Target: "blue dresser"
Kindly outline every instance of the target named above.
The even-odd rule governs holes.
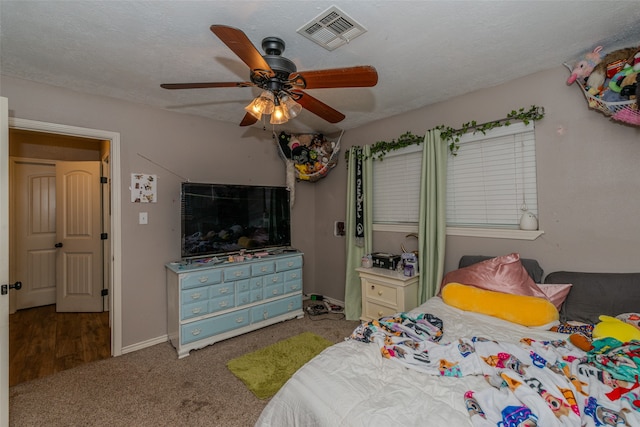
[[[289,319],[303,317],[302,302],[302,278],[303,254],[299,252],[289,252],[236,262],[212,263],[214,262],[170,263],[166,265],[168,313],[168,335],[180,358],[188,356],[191,350],[198,349],[216,342]]]

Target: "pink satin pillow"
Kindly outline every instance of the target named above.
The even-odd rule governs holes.
[[[570,291],[573,284],[537,284],[541,291],[545,294],[547,299],[560,311],[562,305]]]
[[[541,298],[548,299],[544,292],[540,289],[529,275],[520,260],[520,255],[517,253],[510,254],[493,258],[459,269],[450,272],[445,275],[441,283],[441,291],[446,284],[454,282],[467,285],[471,285],[483,289],[517,295],[535,296]]]

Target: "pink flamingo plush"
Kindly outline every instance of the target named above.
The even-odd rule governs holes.
[[[574,66],[572,70],[571,74],[567,81],[567,84],[570,85],[575,82],[579,78],[585,78],[589,76],[594,69],[602,60],[603,55],[601,54],[602,46],[598,46],[591,52],[585,54],[583,59],[579,60]]]

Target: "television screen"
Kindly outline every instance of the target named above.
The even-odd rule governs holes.
[[[291,245],[289,192],[286,187],[215,184],[184,182],[182,186],[181,203],[182,258],[204,257],[235,252],[244,249],[250,252]]]

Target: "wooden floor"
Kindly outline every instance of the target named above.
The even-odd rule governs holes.
[[[111,357],[110,340],[109,313],[56,313],[54,305],[20,310],[9,316],[10,341],[9,346],[9,377],[10,386],[49,375],[86,363]]]

